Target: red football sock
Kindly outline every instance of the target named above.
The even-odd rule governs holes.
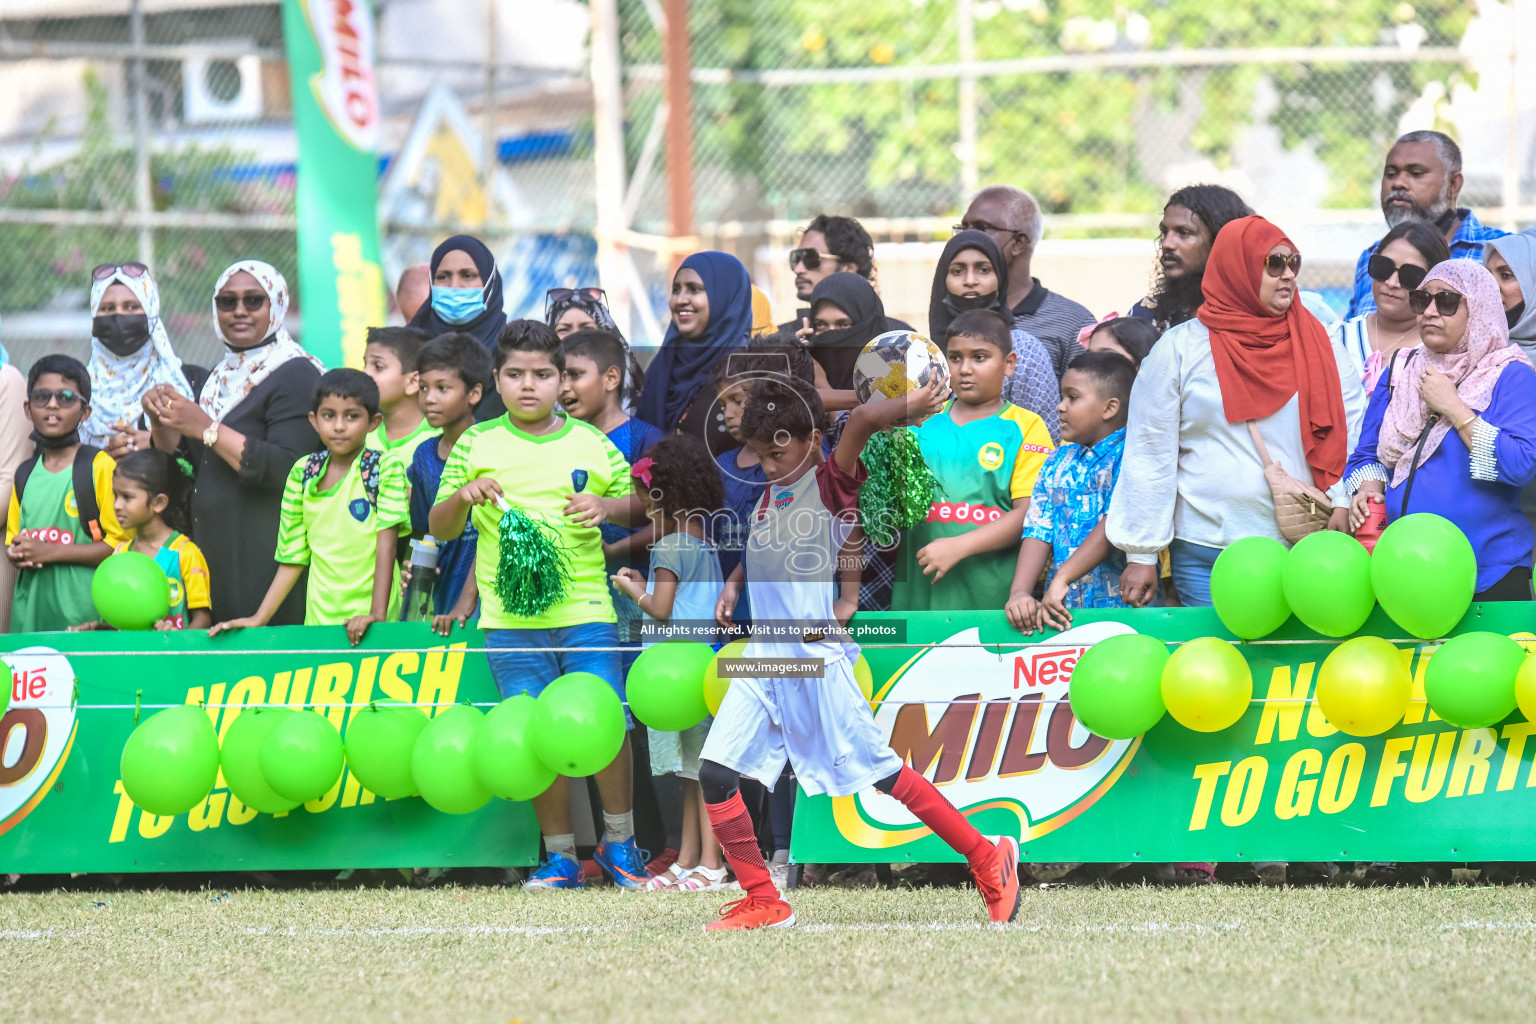
[[[710,822],[720,847],[743,889],[751,896],[760,900],[776,900],[779,895],[773,883],[757,841],[750,816],[738,790],[722,803],[705,805]]]
[[[960,811],[943,796],[931,782],[908,766],[904,764],[890,795],[900,802],[947,844],[965,856],[971,867],[975,868],[984,864],[995,848],[968,820]]]

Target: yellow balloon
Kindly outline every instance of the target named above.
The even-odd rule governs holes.
[[[1252,673],[1245,658],[1230,643],[1208,637],[1190,641],[1178,647],[1165,665],[1161,682],[1162,695],[1169,714],[1182,725],[1195,731],[1218,732],[1235,724],[1247,709],[1253,695]]]
[[[1359,737],[1374,736],[1385,732],[1402,720],[1412,696],[1412,678],[1399,651],[1389,642],[1379,637],[1361,636],[1339,645],[1327,658],[1318,672],[1315,696],[1319,706],[1330,723],[1346,734]]]
[[[1517,703],[1520,710],[1530,722],[1536,722],[1536,655],[1530,655],[1526,659],[1517,673],[1515,687]]]
[[[874,688],[872,670],[865,655],[861,653],[853,668],[854,674],[865,700],[870,702],[873,708],[873,699]]]
[[[731,681],[718,675],[718,662],[721,657],[736,658],[745,656],[748,639],[742,638],[726,645],[717,652],[714,659],[710,662],[704,674],[703,685],[705,701],[712,716],[717,714]]]

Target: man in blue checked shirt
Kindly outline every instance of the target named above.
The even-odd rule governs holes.
[[[1381,182],[1381,204],[1389,229],[1410,218],[1428,219],[1444,232],[1453,259],[1469,259],[1482,262],[1485,242],[1505,236],[1507,232],[1483,225],[1470,209],[1455,206],[1463,184],[1461,151],[1455,142],[1442,132],[1423,130],[1401,135],[1387,155]],[[1375,306],[1368,269],[1369,260],[1377,245],[1373,243],[1360,255],[1355,272],[1353,295],[1347,319],[1375,310]]]

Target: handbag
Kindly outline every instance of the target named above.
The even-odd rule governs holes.
[[[1326,493],[1289,474],[1280,463],[1272,459],[1254,420],[1248,420],[1246,424],[1264,467],[1264,474],[1272,494],[1278,526],[1283,537],[1292,543],[1325,528],[1333,512],[1332,501]]]

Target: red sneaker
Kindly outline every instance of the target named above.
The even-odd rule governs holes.
[[[992,923],[1012,922],[1018,914],[1021,900],[1020,884],[1018,875],[1019,849],[1017,841],[1010,836],[995,837],[995,852],[987,866],[971,871],[976,885],[986,903]]]
[[[749,895],[725,905],[720,911],[720,920],[705,925],[705,931],[745,930],[766,927],[787,927],[795,925],[795,916],[789,904],[783,900],[777,899],[762,901]]]

